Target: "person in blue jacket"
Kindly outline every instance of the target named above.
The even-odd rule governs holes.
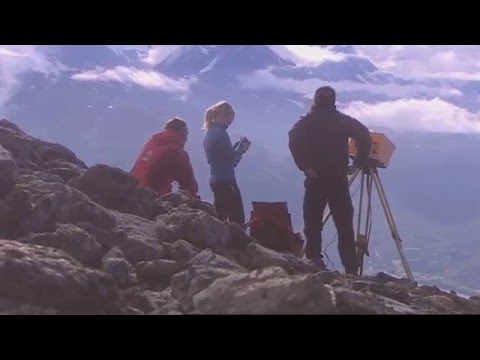
[[[214,197],[214,205],[219,219],[223,221],[228,220],[243,226],[245,222],[245,217],[242,197],[236,181],[235,168],[239,162],[242,156],[248,149],[250,145],[250,141],[244,137],[234,144],[233,146],[227,130],[235,118],[235,113],[232,106],[227,101],[220,101],[207,109],[205,115],[203,127],[206,131],[203,145],[210,168],[210,184]]]

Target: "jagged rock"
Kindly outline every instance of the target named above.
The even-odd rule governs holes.
[[[40,160],[34,149],[32,145],[32,139],[25,135],[10,127],[0,126],[0,145],[5,149],[9,151],[14,158],[16,163],[18,167],[23,168],[38,168],[35,163],[40,161]]]
[[[376,282],[380,283],[384,283],[395,282],[393,283],[399,282],[402,280],[400,279],[383,272],[379,272],[374,278]]]
[[[61,163],[56,166],[58,167],[51,168],[47,171],[52,174],[58,176],[62,179],[62,182],[67,183],[72,179],[81,176],[85,170],[75,165],[71,164],[67,165],[69,163],[65,164],[62,164],[66,161],[62,160],[54,160],[56,161],[51,161],[48,163],[55,162]]]
[[[149,219],[153,219],[156,214],[154,212],[156,207],[155,198],[155,193],[149,189],[136,190],[138,182],[132,175],[118,168],[109,166],[102,164],[98,164],[89,168],[84,174],[79,177],[72,179],[69,184],[87,194],[91,199],[107,208],[116,210],[121,212],[128,213],[143,217]]]
[[[340,275],[341,274],[337,271],[320,271],[319,276],[320,274],[320,278],[324,284],[331,284],[338,279],[339,279]]]
[[[141,216],[152,220],[159,215],[168,213],[169,209],[160,201],[158,201],[157,195],[150,189],[143,187],[136,186],[133,191],[131,196],[127,207],[131,213],[141,215]]]
[[[188,242],[180,239],[172,243],[165,243],[165,249],[166,251],[165,256],[168,258],[173,260],[180,265],[182,265],[186,263],[192,259],[199,253],[200,253],[200,249],[197,248]]]
[[[75,153],[70,150],[61,144],[48,142],[39,139],[31,138],[36,152],[41,160],[42,164],[54,160],[64,160],[69,163],[75,165],[79,166],[81,168],[86,169],[87,167],[83,162],[76,157]]]
[[[178,273],[173,276],[171,282],[172,296],[180,302],[182,311],[186,313],[193,309],[192,296],[207,287],[217,279],[221,277],[227,276],[237,272],[246,272],[244,268],[222,256],[215,253],[211,249],[206,249],[200,253],[187,263],[188,268],[184,271]]]
[[[17,125],[16,124],[5,119],[1,119],[0,122],[0,128],[4,128],[7,129],[20,136],[26,136],[27,134]]]
[[[39,180],[50,183],[65,183],[65,182],[62,177],[59,176],[48,172],[31,170],[29,169],[21,169],[20,172],[22,174],[20,177],[21,181],[25,184],[28,184],[34,181]]]
[[[438,313],[446,314],[450,313],[454,313],[456,307],[454,303],[448,296],[440,295],[433,295],[422,298],[422,301],[425,305],[432,308]]]
[[[407,314],[422,313],[413,310],[404,304],[391,299],[386,298],[382,296],[374,294],[357,292],[353,290],[345,288],[338,287],[334,289],[336,297],[336,302],[338,310],[343,314]]]
[[[369,283],[367,288],[370,292],[389,298],[393,299],[397,301],[408,305],[413,301],[408,293],[408,289],[401,287],[397,285],[389,285],[382,283]]]
[[[200,248],[224,248],[228,245],[228,241],[230,237],[230,232],[228,226],[224,223],[200,210],[195,210],[184,207],[180,207],[168,214],[160,215],[156,218],[156,223],[158,227],[167,229],[173,240],[183,239]]]
[[[404,278],[397,278],[385,273],[372,276],[353,277],[330,271],[320,271],[311,262],[265,248],[252,240],[238,225],[218,220],[214,207],[182,190],[158,199],[152,190],[137,185],[135,180],[127,172],[105,165],[97,165],[89,168],[64,146],[40,140],[27,135],[16,124],[0,119],[0,237],[19,240],[0,240],[0,314],[154,314],[163,315],[220,313],[224,314],[317,313],[426,314],[480,314],[480,299],[474,297],[467,299],[434,286],[421,286]]]
[[[365,281],[355,281],[352,285],[352,289],[356,291],[360,291],[364,289],[367,289],[369,285],[369,283]]]
[[[19,239],[20,242],[44,246],[59,249],[70,255],[84,265],[92,267],[99,267],[101,259],[105,252],[98,242],[96,241],[95,237],[83,230],[71,224],[59,224],[55,232],[53,233],[32,233]]]
[[[118,293],[110,277],[104,273],[82,267],[80,263],[61,251],[56,249],[34,245],[24,244],[16,241],[0,240],[0,296],[16,303],[26,303],[41,307],[52,307],[64,313],[93,314],[119,313]]]
[[[141,262],[137,264],[136,271],[139,277],[148,282],[154,282],[152,283],[160,282],[169,281],[172,276],[181,269],[181,265],[172,260],[160,259],[148,261]]]
[[[480,301],[474,298],[472,300],[472,297],[468,299],[457,296],[455,296],[453,300],[455,304],[458,308],[461,313],[470,314],[480,314]]]
[[[159,215],[166,214],[173,212],[176,208],[172,203],[160,200],[162,199],[160,198],[156,198],[155,203],[156,201],[156,206],[161,207],[163,210],[163,212],[159,213]]]
[[[233,249],[237,249],[241,250],[245,249],[248,245],[252,243],[253,241],[239,225],[235,223],[228,222],[227,224],[229,228],[230,232],[230,238],[228,242],[229,246]]]
[[[123,293],[128,302],[145,313],[148,314],[164,315],[169,311],[174,311],[178,310],[179,304],[177,300],[172,297],[170,287],[160,292],[142,289],[133,288]]]
[[[123,231],[118,229],[114,229],[107,231],[97,227],[91,223],[87,222],[80,222],[75,225],[84,230],[95,237],[96,241],[101,245],[103,249],[107,252],[114,247],[122,243],[126,242],[127,234]]]
[[[208,214],[216,218],[218,217],[217,213],[215,209],[214,205],[204,201],[200,201],[200,203],[196,204],[195,204],[191,207],[194,208],[205,211]]]
[[[314,264],[289,254],[280,253],[264,247],[257,243],[251,243],[246,247],[246,252],[242,254],[238,260],[242,265],[251,270],[265,268],[274,266],[278,266],[284,269],[288,274],[303,273],[312,273],[320,271]]]
[[[38,180],[22,185],[16,185],[21,189],[30,193],[33,201],[36,206],[41,204],[38,210],[32,212],[29,221],[33,231],[40,231],[36,228],[42,228],[42,222],[46,219],[52,217],[55,223],[70,223],[74,224],[82,222],[90,222],[98,227],[108,230],[112,229],[115,225],[115,219],[111,212],[100,205],[92,201],[89,197],[78,190],[61,183],[49,183]]]
[[[122,315],[132,315],[136,316],[141,315],[145,315],[145,312],[142,311],[133,307],[126,307],[123,311]]]
[[[27,168],[39,170],[43,163],[55,159],[63,159],[70,163],[86,168],[85,164],[77,158],[73,152],[64,146],[60,144],[48,142],[26,135],[18,126],[4,119],[0,125],[0,144],[12,154],[17,164],[21,168]]]
[[[442,290],[437,287],[437,286],[424,285],[419,287],[415,290],[415,293],[418,293],[424,296],[424,297],[427,296],[442,295],[443,294]]]
[[[13,302],[6,299],[0,299],[0,315],[56,315],[57,311],[53,308],[43,308],[26,304],[17,304]]]
[[[203,290],[193,296],[193,302],[196,310],[205,314],[331,314],[336,312],[334,294],[330,287],[323,284],[318,274],[310,274],[290,276],[282,269],[278,267],[272,267],[260,270],[256,270],[250,273],[237,273],[219,279]]]
[[[15,185],[19,180],[19,173],[17,165],[11,153],[0,145],[0,199],[2,199],[12,190]]]
[[[25,227],[25,220],[30,215],[32,206],[31,203],[31,197],[29,193],[23,190],[17,185],[4,199],[0,200],[0,234],[10,238],[15,238],[24,234],[28,233],[28,231]]]
[[[160,199],[161,202],[170,204],[170,209],[176,208],[182,206],[182,205],[192,209],[196,209],[204,211],[211,216],[217,217],[217,214],[215,208],[212,204],[200,200],[200,199],[193,196],[186,190],[180,190],[177,192],[173,192],[162,196]]]
[[[143,219],[136,217],[135,221],[140,219],[140,223],[136,223],[128,224],[128,217],[133,215],[126,214],[126,219],[123,215],[118,228],[108,231],[98,228],[90,223],[79,223],[78,226],[94,236],[101,245],[107,251],[116,246],[120,248],[129,262],[135,264],[141,261],[157,259],[163,257],[163,246],[156,242],[160,240],[155,237],[155,232],[149,231],[152,223],[147,221],[144,224]]]
[[[158,259],[163,257],[164,250],[161,244],[167,239],[168,233],[163,229],[156,226],[153,222],[131,214],[125,214],[117,211],[113,211],[117,225],[115,230],[124,232],[126,236],[119,237],[117,244],[122,250],[127,258],[132,264],[136,264],[141,261],[146,261]]]
[[[165,314],[168,315],[184,315],[180,312],[176,311],[169,311]]]
[[[192,203],[193,202],[199,203],[201,201],[191,196],[189,192],[187,191],[179,190],[181,191],[173,192],[169,193],[160,197],[160,200],[164,202],[168,202],[172,204],[173,206],[177,207],[181,205],[182,204],[188,205]]]
[[[20,234],[55,232],[56,226],[56,219],[55,212],[53,208],[53,202],[51,197],[47,196],[41,198],[33,205],[33,209],[27,213],[23,218],[20,228]],[[28,206],[31,207],[30,200]],[[28,193],[30,199],[30,194]]]
[[[158,197],[155,200],[155,211],[154,213],[155,215],[153,220],[155,220],[157,216],[170,213],[170,212],[174,210],[174,207],[169,203],[161,201]],[[146,189],[141,187],[140,187],[135,191],[139,191],[141,189]]]
[[[135,270],[125,257],[122,251],[119,247],[114,247],[103,257],[102,262],[102,266],[104,271],[109,274],[117,285],[121,288],[126,288],[135,285],[137,281]]]

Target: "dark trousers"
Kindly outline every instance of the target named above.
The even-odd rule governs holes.
[[[229,220],[236,223],[242,227],[245,223],[245,217],[243,203],[241,194],[237,184],[235,181],[230,181],[226,182],[221,182],[210,185],[214,195],[214,205],[219,219],[223,221]]]
[[[346,176],[339,176],[337,177],[313,179],[309,178],[305,179],[305,191],[303,208],[304,218],[304,232],[307,239],[306,254],[307,258],[317,257],[321,257],[322,241],[322,222],[325,208],[328,203],[338,235],[338,249],[342,264],[345,268],[346,272],[357,272],[358,260],[356,254],[353,224],[353,207],[348,184],[348,180]]]

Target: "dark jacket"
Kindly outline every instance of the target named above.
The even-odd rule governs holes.
[[[310,168],[316,171],[318,175],[344,175],[347,170],[349,161],[348,154],[348,139],[352,138],[358,143],[357,164],[361,165],[367,164],[371,149],[372,143],[369,131],[365,126],[355,119],[338,111],[334,105],[314,109],[298,121],[289,132],[289,147],[297,167],[302,171],[304,171]]]
[[[172,182],[177,181],[181,189],[188,190],[193,196],[197,196],[198,190],[198,185],[194,175],[189,156],[184,149],[186,139],[184,135],[176,131],[170,130],[165,130],[152,136],[143,147],[135,162],[131,172],[141,185],[152,189],[160,196],[164,195],[172,191]]]

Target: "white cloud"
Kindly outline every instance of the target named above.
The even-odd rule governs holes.
[[[359,54],[363,55],[369,59],[377,66],[382,69],[387,70],[406,77],[417,78],[428,78],[462,80],[480,80],[480,64],[477,60],[480,56],[480,46],[476,45],[366,45],[364,46],[355,46]]]
[[[9,99],[16,93],[20,85],[19,76],[27,72],[33,71],[37,72],[46,73],[54,72],[58,71],[58,66],[49,62],[42,50],[44,47],[31,45],[0,45],[0,108],[4,106]]]
[[[148,46],[146,45],[108,45],[111,49],[117,52],[120,52],[128,50],[136,50],[140,51],[145,52],[148,50]]]
[[[150,89],[156,89],[174,93],[177,92],[185,92],[189,90],[189,87],[196,79],[173,79],[154,71],[146,71],[132,67],[118,66],[117,67],[110,69],[97,68],[97,69],[76,74],[72,76],[72,79],[82,81],[114,81],[124,83],[134,83]]]
[[[367,58],[380,69],[408,78],[425,78],[455,80],[480,80],[480,64],[477,60],[480,56],[480,45],[363,45],[353,46],[358,54],[350,55],[336,52],[334,46],[290,45],[275,45],[270,47],[281,56],[293,60],[298,66],[310,66],[318,65],[326,61],[343,61],[349,56],[359,56]]]
[[[152,45],[148,50],[147,56],[146,57],[143,61],[148,64],[153,65],[159,64],[160,63],[176,50],[182,46],[183,45]]]
[[[324,47],[308,45],[270,45],[270,48],[283,58],[289,59],[296,63],[299,66],[316,66],[321,64],[326,61],[333,61],[338,62],[346,59],[346,55],[332,51],[330,47]]]
[[[351,103],[341,110],[363,122],[372,129],[375,127],[386,127],[394,130],[407,131],[411,130],[416,131],[431,132],[454,133],[480,133],[480,116],[438,98],[435,98],[430,100],[404,99],[388,102],[381,102],[372,104],[358,101]]]
[[[267,70],[261,70],[249,75],[240,78],[244,87],[252,89],[267,88],[271,88],[297,92],[311,98],[316,90],[319,86],[330,85],[340,92],[365,91],[374,94],[387,96],[394,99],[397,98],[421,96],[433,96],[454,97],[463,95],[460,90],[444,87],[432,87],[418,84],[404,85],[393,83],[378,84],[366,83],[360,83],[351,81],[329,82],[314,78],[302,80],[298,80],[289,78],[278,77]]]

